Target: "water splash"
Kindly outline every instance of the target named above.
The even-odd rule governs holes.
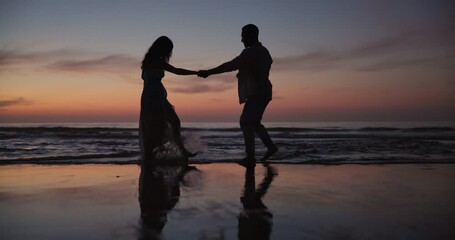
[[[206,152],[208,149],[208,145],[202,141],[202,135],[199,133],[193,132],[189,132],[185,134],[184,139],[184,144],[186,149],[190,152],[195,153],[199,153]]]
[[[156,160],[159,161],[179,161],[187,158],[181,146],[179,146],[178,141],[180,141],[180,139],[176,139],[174,132],[175,130],[169,122],[166,123],[166,128],[164,132],[163,139],[167,139],[169,141],[167,141],[163,144],[153,149],[153,156],[154,154]]]

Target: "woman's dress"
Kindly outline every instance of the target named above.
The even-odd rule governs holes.
[[[144,81],[144,86],[141,98],[141,104],[140,119],[139,134],[141,151],[142,163],[161,163],[182,162],[187,161],[186,151],[183,145],[180,133],[180,121],[173,107],[167,99],[167,93],[161,81],[164,76],[164,70],[160,69],[148,69],[142,71],[142,78]]]

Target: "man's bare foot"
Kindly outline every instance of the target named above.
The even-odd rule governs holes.
[[[256,163],[256,161],[255,157],[251,156],[246,156],[246,157],[239,161],[238,160],[238,164],[243,166],[247,168],[250,167],[255,167]]]
[[[276,145],[271,146],[273,147],[269,147],[263,158],[261,158],[261,161],[264,161],[271,157],[271,156],[277,152],[278,152],[278,147],[277,149]]]

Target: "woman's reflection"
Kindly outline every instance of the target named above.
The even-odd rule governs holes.
[[[160,239],[160,234],[167,221],[167,213],[178,203],[180,196],[180,183],[191,182],[191,179],[186,179],[185,176],[192,172],[198,172],[197,168],[183,164],[181,165],[173,165],[151,166],[145,165],[141,166],[141,171],[139,179],[139,200],[141,213],[142,225],[141,231],[139,239]]]
[[[267,164],[264,164],[265,174],[261,184],[259,186],[256,190],[255,177],[255,167],[250,167],[246,168],[245,179],[245,183],[242,195],[240,199],[243,206],[243,209],[238,218],[238,239],[270,239],[270,235],[272,230],[273,216],[271,213],[262,201],[262,197],[264,197],[274,178],[278,174],[275,168]]]

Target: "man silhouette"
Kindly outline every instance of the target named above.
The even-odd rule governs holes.
[[[252,24],[243,26],[241,36],[245,48],[240,55],[232,60],[212,69],[199,71],[198,76],[206,78],[210,75],[238,70],[237,79],[238,77],[238,92],[240,105],[245,103],[240,120],[240,124],[243,134],[245,143],[246,157],[240,161],[240,164],[247,166],[255,165],[255,132],[267,148],[267,152],[261,160],[265,160],[278,151],[278,149],[271,139],[266,129],[261,123],[263,114],[268,104],[272,99],[272,85],[269,79],[269,72],[273,61],[267,49],[258,40],[259,31],[258,27]]]

